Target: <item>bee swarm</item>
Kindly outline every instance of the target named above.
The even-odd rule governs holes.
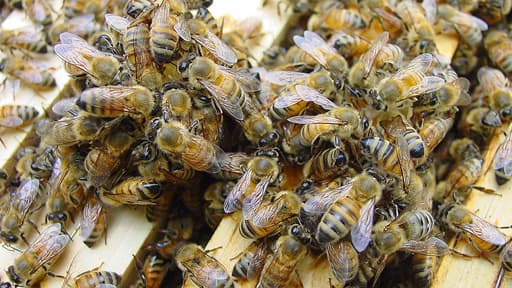
[[[508,21],[511,2],[496,0],[462,1],[323,0],[311,1],[158,0],[98,0],[90,1],[0,0],[0,47],[3,53],[0,68],[7,79],[0,106],[2,164],[0,206],[0,287],[96,287],[92,283],[116,287],[381,287],[507,287],[511,285],[512,249],[506,227],[512,225],[510,184],[512,151],[512,89],[508,81],[512,71],[512,38]]]

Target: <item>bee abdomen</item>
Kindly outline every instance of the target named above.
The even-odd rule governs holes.
[[[355,201],[350,198],[345,198],[340,201],[336,202],[323,216],[317,229],[316,238],[319,243],[326,243],[338,240],[346,236],[350,231],[351,227],[355,225],[359,218],[359,213],[361,206]]]

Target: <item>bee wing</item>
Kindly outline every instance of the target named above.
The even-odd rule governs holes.
[[[453,85],[458,86],[459,91],[460,89],[459,97],[455,105],[460,106],[464,106],[468,105],[472,103],[472,99],[468,92],[470,87],[470,82],[467,78],[461,77],[459,77],[454,81],[450,84]]]
[[[255,92],[260,91],[260,88],[261,84],[259,80],[254,77],[250,73],[242,71],[234,71],[234,70],[224,66],[218,65],[217,66],[217,67],[220,71],[237,80],[237,81],[242,87],[243,91],[248,92]]]
[[[241,201],[240,200],[242,196],[251,184],[252,170],[248,169],[237,182],[233,188],[233,189],[228,195],[225,200],[224,205],[224,209],[225,213],[232,213],[239,209],[241,205]]]
[[[53,112],[58,115],[64,115],[66,114],[73,109],[73,108],[77,106],[75,105],[78,98],[79,97],[73,97],[69,98],[66,98],[59,100],[54,104],[52,106],[52,112]]]
[[[512,175],[512,131],[508,131],[507,135],[504,142],[498,148],[494,158],[494,170],[504,169],[506,175],[508,176]]]
[[[374,210],[375,204],[375,200],[376,199],[372,198],[361,208],[360,213],[360,217],[357,222],[351,230],[351,237],[352,243],[355,249],[359,252],[364,251],[367,247],[371,240],[371,235],[373,224]]]
[[[42,266],[55,257],[60,254],[69,242],[70,238],[67,234],[62,234],[61,229],[60,223],[56,223],[51,225],[41,233],[34,243],[31,244],[25,253],[36,255],[37,263],[32,270],[34,272],[38,270]]]
[[[375,60],[384,46],[385,46],[389,38],[389,32],[385,31],[385,32],[379,35],[374,41],[367,52],[361,56],[361,60],[364,64],[364,71],[366,75],[368,75],[372,68]]]
[[[187,25],[186,21],[183,19],[179,19],[179,21],[174,25],[174,29],[181,38],[186,41],[191,41],[192,39],[191,34]]]
[[[399,70],[393,77],[392,75],[393,78],[400,79],[405,76],[407,76],[410,72],[414,73],[416,71],[423,73],[427,71],[431,64],[433,60],[433,56],[427,52],[416,57],[409,62],[404,68]]]
[[[225,156],[219,164],[222,171],[227,171],[239,174],[243,174],[242,165],[244,165],[250,160],[250,156],[242,152],[238,153],[234,152],[236,153],[225,153]]]
[[[98,55],[102,55],[102,53],[86,43],[86,44],[73,43],[69,44],[58,44],[54,46],[54,50],[55,54],[65,62],[79,68],[83,71],[89,74],[95,76],[91,72],[89,66],[89,60]]]
[[[485,94],[489,94],[490,93],[497,88],[504,88],[508,85],[508,81],[502,72],[496,69],[488,67],[483,67],[478,70],[477,74],[477,78],[480,85],[482,87]]]
[[[400,250],[406,251],[412,253],[416,253],[424,255],[435,256],[442,256],[450,252],[450,249],[447,243],[440,239],[435,237],[431,237],[424,241],[419,241],[411,240],[407,241],[401,246]]]
[[[87,45],[88,47],[89,43],[88,42],[79,36],[73,33],[69,32],[64,32],[59,35],[59,37],[62,45],[63,44],[76,44]]]
[[[128,26],[129,26],[130,22],[128,19],[123,17],[112,14],[107,13],[105,16],[105,21],[108,26],[115,31],[119,33],[124,35]]]
[[[80,235],[83,239],[87,239],[93,231],[99,217],[102,211],[102,204],[98,201],[88,201],[85,205],[82,214],[80,225]]]
[[[329,46],[323,38],[315,32],[306,30],[304,33],[304,38],[310,43],[320,48],[326,52],[329,53],[337,53],[335,49],[331,46]]]
[[[83,93],[87,91],[96,95],[98,95],[98,98],[108,99],[107,103],[110,103],[110,109],[113,111],[126,112],[134,114],[138,114],[139,112],[135,106],[129,105],[129,101],[126,101],[126,98],[131,96],[134,92],[133,87],[123,86],[104,86],[100,87],[96,87],[87,89]],[[87,104],[91,106],[97,108],[104,108],[104,101],[94,101],[96,102]],[[81,100],[83,94],[80,97]]]
[[[303,210],[310,214],[321,214],[325,212],[332,203],[343,197],[347,196],[353,184],[353,181],[346,184],[339,187],[327,190],[312,197],[305,202],[302,206]]]
[[[23,69],[18,69],[11,72],[13,74],[18,78],[25,82],[37,84],[42,83],[44,79],[43,80],[42,70],[40,70],[34,66],[25,66],[25,68]]]
[[[283,92],[285,93],[281,93],[275,100],[274,99],[273,106],[278,109],[285,108],[289,107],[303,100],[297,93],[291,92]]]
[[[287,119],[289,122],[299,124],[328,124],[341,125],[345,125],[348,123],[347,122],[339,120],[339,119],[329,116],[323,115],[302,115],[298,116],[294,116]]]
[[[221,88],[210,82],[206,80],[199,80],[201,84],[205,87],[219,104],[222,108],[224,110],[229,114],[236,120],[243,121],[244,119],[244,115],[241,107],[237,103],[231,102],[230,98]]]
[[[488,222],[482,218],[472,213],[472,223],[459,225],[462,230],[475,236],[483,240],[495,245],[503,245],[506,243],[506,239],[503,233],[502,233],[493,225]]]
[[[414,86],[409,89],[408,94],[410,96],[414,96],[422,94],[427,93],[433,92],[439,90],[444,84],[445,86],[445,80],[439,77],[435,76],[425,76],[419,84]]]
[[[111,193],[108,191],[103,191],[102,193],[104,197],[108,198],[116,202],[118,202],[127,205],[156,205],[156,203],[155,202],[142,200],[140,198],[138,195],[126,194],[115,194]]]
[[[187,149],[182,155],[184,162],[196,170],[215,174],[221,171],[221,168],[219,162],[224,161],[221,159],[225,158],[225,153],[221,148],[214,144],[206,141],[203,137],[196,135],[191,134],[189,137],[190,145],[196,146],[196,149]],[[214,151],[215,155],[210,161],[198,161],[199,157],[204,150]]]
[[[411,177],[411,173],[414,169],[414,163],[412,162],[407,142],[403,134],[402,134],[397,137],[398,158],[400,166],[402,176],[403,186],[406,191],[410,185]]]
[[[256,252],[250,264],[249,263],[249,268],[247,272],[248,279],[252,279],[258,276],[261,272],[263,268],[268,254],[267,245],[266,241],[260,241],[257,248]]]
[[[0,126],[5,127],[17,127],[23,124],[23,119],[19,117],[15,116],[6,116],[8,117],[4,117],[0,118]]]
[[[353,267],[359,267],[359,260],[356,252],[349,242],[344,241],[340,241],[336,243],[328,243],[326,246],[326,255],[332,271],[337,280],[344,283],[354,278],[357,274],[358,270]],[[353,261],[358,262],[354,265]]]
[[[488,27],[487,23],[479,18],[474,16],[470,14],[459,11],[457,11],[449,17],[448,21],[449,21],[457,25],[459,25],[477,29],[481,31],[485,31],[489,28]]]
[[[434,0],[425,0],[422,2],[422,6],[425,11],[425,16],[426,20],[433,24],[434,23],[436,19],[437,9],[437,2]]]
[[[267,227],[272,226],[277,224],[282,219],[277,217],[280,211],[281,211],[285,204],[282,200],[278,202],[270,203],[259,209],[254,208],[258,212],[255,211],[249,220],[255,225],[259,227]]]
[[[296,34],[293,38],[295,44],[301,49],[313,58],[320,64],[323,66],[327,66],[327,61],[322,51],[315,43],[311,42],[311,38],[307,38],[297,35]]]
[[[238,60],[236,55],[232,48],[231,48],[226,44],[218,37],[214,33],[207,31],[206,37],[198,35],[192,35],[192,38],[202,46],[205,48],[221,61],[226,64],[230,66],[236,64]]]
[[[338,105],[337,105],[331,101],[322,94],[315,89],[312,88],[306,85],[296,85],[295,88],[297,93],[303,100],[313,102],[321,107],[326,110],[331,110],[338,107]]]
[[[10,207],[17,209],[21,218],[24,218],[27,214],[38,194],[39,188],[39,180],[34,178],[25,178],[22,182],[15,194]]]
[[[291,71],[266,71],[256,70],[260,74],[262,79],[276,85],[280,85],[282,86],[286,85],[290,85],[298,81],[305,79],[310,74],[301,72]]]
[[[243,208],[242,206],[243,215],[245,220],[250,219],[256,218],[258,214],[258,209],[263,201],[264,196],[267,188],[270,183],[271,176],[267,176],[257,183],[254,189],[251,194],[246,197],[243,202]],[[263,217],[259,222],[264,222],[267,217]],[[272,215],[270,211],[266,216],[276,216]]]

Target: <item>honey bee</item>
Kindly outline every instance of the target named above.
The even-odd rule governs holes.
[[[210,53],[217,59],[228,66],[232,66],[237,63],[238,60],[236,54],[231,47],[230,47],[219,38],[214,32],[210,31],[209,26],[203,19],[194,18],[187,21],[181,25],[175,25],[175,29],[182,39],[186,41],[194,40],[196,42]]]
[[[474,248],[483,253],[490,253],[497,252],[505,245],[506,241],[505,235],[494,226],[482,218],[471,212],[464,207],[460,205],[452,203],[443,204],[439,209],[439,218],[442,224],[455,233],[462,233],[469,241]]]
[[[43,38],[45,37],[41,30],[30,30],[22,29],[8,30],[2,29],[0,32],[0,44],[8,48],[13,49],[19,49],[37,53],[47,53],[48,50],[46,40]]]
[[[488,33],[485,37],[483,43],[486,50],[491,61],[503,71],[507,74],[510,74],[512,71],[512,67],[510,63],[510,59],[512,56],[512,41],[505,32],[497,30],[493,30]]]
[[[362,153],[367,155],[375,160],[378,167],[390,175],[397,177],[402,177],[403,184],[407,187],[410,182],[410,176],[411,172],[414,168],[414,164],[410,156],[411,149],[415,155],[420,155],[421,153],[416,154],[417,149],[421,152],[421,148],[416,148],[416,146],[422,147],[421,146],[420,142],[416,141],[416,136],[411,139],[410,143],[407,142],[404,133],[408,133],[407,131],[398,135],[396,145],[380,137],[372,137],[364,138],[360,141],[361,145]],[[410,134],[414,136],[418,134]]]
[[[232,116],[235,120],[243,121],[245,117],[242,108],[250,108],[251,104],[246,92],[254,92],[259,90],[259,81],[249,75],[234,71],[225,67],[218,65],[211,59],[204,57],[197,57],[192,60],[188,66],[188,74],[191,84],[198,88],[206,88],[212,97],[217,106]]]
[[[28,62],[24,60],[13,57],[8,57],[0,60],[0,72],[2,72],[8,76],[19,80],[24,84],[36,91],[47,91],[52,89],[57,86],[56,81],[51,72],[47,70],[37,63],[33,62]]]
[[[412,60],[404,67],[391,76],[385,78],[380,81],[376,89],[378,96],[388,105],[393,106],[405,99],[421,94],[433,92],[442,87],[445,83],[444,79],[436,76],[425,76],[425,72],[429,69],[433,59],[431,54],[426,53],[418,56]]]
[[[238,280],[239,279],[251,280],[259,277],[263,268],[266,259],[268,254],[269,254],[267,241],[263,240],[256,240],[251,243],[245,250],[240,257],[233,267],[232,273],[232,277]]]
[[[80,236],[83,240],[84,244],[90,247],[94,246],[103,235],[105,234],[107,226],[106,212],[101,203],[94,197],[89,197],[83,209],[82,213],[82,217],[80,223]],[[106,237],[105,240],[106,243]]]
[[[34,107],[26,105],[0,105],[0,126],[5,127],[18,127],[27,123],[39,116],[39,111]]]
[[[435,1],[424,1],[421,8],[418,3],[414,1],[401,1],[397,6],[395,11],[407,28],[408,32],[405,36],[407,40],[405,42],[407,47],[401,47],[409,49],[412,48],[420,53],[434,53],[438,50],[434,40],[435,33],[432,25],[436,19],[437,5]]]
[[[92,1],[76,0],[65,0],[62,7],[64,15],[68,18],[72,18],[83,14],[87,14],[91,13],[97,15],[98,15],[105,11],[110,0],[96,0]]]
[[[65,67],[67,72],[74,77],[82,76],[84,73],[90,76],[91,81],[98,86],[103,86],[112,83],[120,68],[120,62],[114,57],[106,54],[89,45],[87,41],[72,33],[65,32],[60,35],[61,44],[57,44],[54,48],[55,52],[65,63]]]
[[[368,50],[370,46],[370,42],[361,36],[354,34],[349,34],[345,32],[341,31],[334,34],[329,38],[328,44],[332,45],[341,55],[347,59],[358,58]]]
[[[278,238],[276,245],[276,249],[275,253],[271,255],[269,260],[266,263],[261,274],[257,287],[261,288],[270,287],[301,287],[302,285],[301,281],[296,271],[296,264],[306,255],[307,251],[306,247],[292,236],[285,235]]]
[[[383,30],[389,32],[392,39],[394,39],[401,34],[403,28],[403,24],[402,20],[395,11],[396,9],[389,1],[385,0],[371,0],[365,2],[369,9],[373,17],[375,17],[379,21],[376,23],[370,22],[369,26],[377,28],[379,26],[373,26],[378,23]],[[368,33],[365,30],[363,33]],[[378,31],[380,29],[373,29]],[[367,30],[371,29],[366,29]]]
[[[224,152],[219,147],[214,144],[209,142],[200,136],[192,134],[179,122],[171,120],[171,121],[164,123],[157,133],[155,141],[160,150],[171,155],[175,155],[179,159],[185,164],[198,171],[206,171],[212,173],[218,173],[220,170],[220,163],[224,156]]]
[[[154,7],[154,1],[152,0],[128,0],[123,2],[125,3],[125,4],[123,8],[123,14],[131,17],[135,19],[138,18],[139,15],[143,14],[148,11],[152,10]]]
[[[457,77],[452,79],[447,79],[447,82],[438,90],[432,93],[430,97],[420,97],[419,104],[415,104],[414,111],[419,111],[423,110],[434,111],[437,113],[447,112],[455,106],[465,106],[471,104],[471,97],[468,93],[470,83],[468,79],[461,77]]]
[[[314,32],[310,31],[305,31],[303,36],[295,35],[293,39],[296,45],[311,57],[319,64],[327,70],[333,73],[338,76],[344,75],[348,69],[348,64],[344,57],[337,53],[337,51],[324,40],[321,36]]]
[[[137,268],[139,271],[141,279],[135,285],[135,287],[144,287],[148,288],[155,287],[160,287],[160,286],[167,274],[167,272],[170,263],[158,254],[156,253],[151,253],[146,256],[143,266]]]
[[[384,268],[388,258],[397,251],[403,251],[411,253],[433,256],[442,256],[454,251],[443,241],[435,237],[429,237],[422,241],[407,239],[406,233],[404,229],[397,225],[390,226],[390,221],[381,221],[375,224],[372,238],[374,245],[369,258],[374,258],[369,262],[373,262],[377,261],[377,266],[373,266],[365,267],[365,276],[361,277],[358,276],[358,281],[365,283],[367,283],[368,279],[374,278],[373,283],[375,284],[383,269]]]
[[[220,138],[223,134],[223,115],[218,113],[215,106],[215,102],[209,96],[203,95],[196,95],[196,97],[192,97],[193,103],[193,107],[191,115],[192,121],[194,125],[193,131],[195,135],[200,135],[204,138],[210,142],[215,144],[219,144]]]
[[[459,43],[459,44],[452,58],[451,65],[456,70],[459,75],[467,75],[471,73],[477,66],[479,59],[477,56],[477,47],[472,47],[464,43]]]
[[[274,100],[270,109],[270,115],[272,119],[279,121],[294,116],[298,115],[307,108],[309,102],[312,102],[320,106],[326,110],[330,110],[339,107],[325,96],[334,91],[334,85],[330,77],[328,77],[324,72],[320,71],[311,73],[305,80],[305,84],[297,83],[289,83],[290,87],[282,91],[278,97]],[[295,76],[290,76],[294,79],[299,79],[303,77],[299,75]],[[283,85],[286,81],[275,83],[278,84]]]
[[[119,86],[104,86],[87,89],[82,92],[76,103],[79,108],[93,115],[104,117],[116,117],[124,115],[141,118],[147,117],[154,114],[159,105],[159,98],[144,86],[133,86],[129,87]]]
[[[252,239],[256,239],[271,235],[277,232],[283,228],[283,224],[289,219],[297,215],[299,211],[302,202],[301,202],[299,197],[290,191],[283,191],[271,197],[273,198],[267,203],[264,202],[257,206],[253,206],[247,205],[248,217],[240,222],[239,231],[242,237]]]
[[[512,4],[511,1],[505,0],[491,0],[489,1],[478,1],[478,8],[474,11],[478,17],[482,19],[490,25],[496,24],[501,21],[504,17],[510,13],[511,8]],[[464,11],[468,13],[470,11]]]
[[[359,267],[359,261],[357,252],[352,246],[349,242],[343,241],[339,241],[334,243],[328,243],[326,246],[326,252],[328,261],[330,265],[331,270],[336,279],[342,283],[345,283],[355,278],[357,274]]]
[[[425,121],[422,127],[418,131],[421,138],[425,146],[425,153],[429,156],[446,135],[453,125],[454,123],[454,117],[446,114],[443,115],[438,115],[428,118]]]
[[[278,132],[274,129],[273,124],[271,120],[266,114],[260,113],[250,115],[242,121],[242,128],[247,139],[261,147],[268,146],[274,144],[279,140],[279,136]]]
[[[178,14],[186,12],[186,5],[182,1],[170,0],[165,0],[154,9],[153,13],[147,13],[143,16],[139,17],[136,21],[129,25],[134,25],[150,17],[151,23],[149,39],[150,50],[154,60],[159,64],[169,63],[173,60],[174,55],[177,51],[180,37],[174,28],[181,21],[183,21]]]
[[[336,146],[336,143],[341,139],[346,139],[355,134],[361,129],[361,117],[358,111],[349,107],[337,107],[325,113],[312,116],[309,115],[295,116],[288,118],[288,121],[297,124],[303,124],[298,141],[302,147],[311,147],[318,139],[324,141],[329,141]],[[304,86],[305,89],[308,86]]]
[[[268,186],[276,181],[281,171],[278,160],[278,153],[274,150],[270,150],[268,151],[260,151],[247,163],[247,167],[244,173],[237,182],[232,190],[227,197],[224,203],[224,211],[227,213],[232,213],[242,208],[245,220],[249,219],[260,206],[262,202]]]
[[[345,151],[340,147],[335,147],[326,149],[315,155],[310,159],[306,163],[303,168],[303,175],[305,179],[310,179],[316,181],[320,181],[333,178],[337,176],[342,174],[348,167],[349,161],[349,157],[346,151]]]
[[[231,29],[227,30],[224,25],[221,39],[227,44],[233,48],[239,60],[237,64],[237,68],[248,68],[252,65],[247,61],[251,54],[250,53],[250,48],[253,45],[259,45],[263,36],[262,29],[262,21],[254,17],[250,17],[231,25]]]
[[[101,134],[101,129],[105,123],[100,119],[96,117],[83,115],[78,115],[78,116],[67,118],[62,118],[56,121],[46,123],[37,129],[38,134],[43,137],[44,142],[48,145],[71,146],[82,142],[91,141],[97,138],[98,135]]]
[[[30,286],[39,282],[46,274],[48,270],[54,263],[66,247],[70,240],[69,235],[62,233],[62,227],[60,223],[56,223],[46,227],[41,233],[29,246],[24,252],[15,259],[13,265],[9,266],[7,270],[7,274],[11,281],[18,285],[23,285]]]
[[[309,21],[307,26],[309,30],[318,30],[320,29],[328,31],[358,30],[365,28],[367,25],[363,17],[357,9],[345,9],[336,1],[330,1],[321,9],[324,10],[319,16],[315,17],[311,17]]]
[[[110,184],[110,180],[115,179],[117,175],[116,173],[123,173],[124,171],[119,171],[122,163],[122,159],[119,156],[112,153],[105,147],[98,147],[90,150],[86,157],[84,161],[84,167],[87,172],[87,181],[88,186],[107,186]]]
[[[223,161],[219,163],[222,171],[212,176],[224,180],[236,180],[240,178],[244,174],[243,167],[247,166],[247,163],[251,160],[251,156],[243,152],[227,152]]]
[[[37,24],[43,25],[47,25],[52,23],[52,8],[48,2],[40,0],[21,0],[24,10],[32,21]]]
[[[302,223],[310,230],[315,232],[315,238],[320,244],[334,242],[339,240],[350,233],[352,237],[352,243],[357,251],[361,251],[365,250],[370,241],[371,228],[373,223],[373,216],[375,203],[379,201],[382,193],[382,188],[378,181],[371,176],[366,174],[359,174],[344,185],[330,189],[308,199],[302,207],[300,217]]]
[[[101,201],[105,204],[116,207],[122,205],[154,205],[156,200],[161,196],[162,190],[160,184],[151,179],[148,179],[140,177],[132,177],[121,182],[111,189],[101,189],[98,191],[98,195]]]
[[[35,178],[25,178],[16,191],[10,203],[10,206],[8,210],[1,220],[0,225],[0,237],[7,243],[17,243],[20,237],[24,240],[24,237],[22,229],[24,224],[29,222],[28,218],[30,215],[30,211],[36,209],[39,204],[37,200],[38,195],[42,195],[42,193],[39,179]]]
[[[59,17],[51,26],[48,31],[48,38],[50,39],[50,43],[53,45],[58,43],[60,39],[59,37],[61,33],[67,32],[75,34],[82,38],[87,39],[95,33],[101,30],[101,25],[94,20],[94,14],[85,14],[68,19],[65,17]]]
[[[75,276],[71,284],[65,283],[65,287],[78,288],[103,287],[110,288],[117,287],[121,282],[122,277],[115,272],[105,271],[99,271],[97,268],[92,270],[86,271]]]
[[[204,210],[204,215],[206,223],[213,229],[218,226],[224,215],[224,202],[228,194],[234,187],[235,183],[231,181],[223,182],[225,181],[219,181],[211,184],[207,188],[203,197],[206,203]]]
[[[48,212],[45,217],[46,221],[52,223],[59,222],[64,226],[68,219],[72,220],[70,211],[71,211],[81,205],[85,196],[85,192],[80,182],[82,178],[86,176],[85,170],[83,166],[83,157],[76,155],[71,155],[69,159],[64,160],[61,164],[58,163],[62,161],[58,158],[55,162],[52,177],[53,178],[55,174],[55,181],[49,180],[52,185],[46,204]],[[56,175],[56,167],[59,172]]]
[[[494,157],[494,166],[496,181],[498,185],[503,185],[509,181],[512,176],[512,172],[510,171],[511,163],[509,159],[512,151],[512,138],[510,128],[507,132],[506,137],[504,141],[498,148]]]
[[[411,259],[412,263],[413,278],[415,282],[420,287],[431,287],[434,280],[436,270],[440,260],[438,256],[433,255],[435,247],[429,246],[428,249],[425,254],[413,254]]]
[[[470,14],[459,11],[455,8],[447,4],[443,4],[438,6],[437,13],[438,17],[447,21],[452,24],[462,39],[464,41],[471,46],[474,46],[480,43],[482,39],[482,31],[486,31],[488,27],[487,23],[480,19]]]
[[[273,46],[263,51],[262,59],[261,62],[263,66],[270,68],[275,68],[285,63],[285,59],[286,49],[282,47],[277,46]]]
[[[490,137],[495,130],[503,124],[500,116],[497,112],[492,109],[488,107],[482,106],[484,107],[471,107],[463,112],[462,117],[462,121],[459,122],[458,127],[461,132],[466,136],[472,137],[476,139],[486,139]]]
[[[489,107],[495,111],[498,112],[501,118],[502,122],[506,123],[510,120],[512,112],[512,90],[509,86],[508,78],[499,70],[487,67],[481,67],[478,72],[477,75],[483,95],[488,97]]]
[[[227,287],[234,288],[235,286],[234,281],[221,263],[213,257],[208,255],[200,246],[190,243],[184,243],[176,248],[174,255],[178,268],[184,272],[189,273],[192,281],[197,285],[203,287]]]
[[[373,68],[382,69],[386,70],[390,72],[395,72],[401,65],[404,55],[404,54],[401,48],[392,44],[387,44],[389,37],[389,32],[384,32],[374,40],[368,49],[350,69],[348,76],[348,81],[351,86],[363,88],[370,88],[377,80],[376,70],[374,74],[370,74]]]

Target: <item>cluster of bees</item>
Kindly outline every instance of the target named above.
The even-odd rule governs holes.
[[[160,224],[165,232],[161,239],[148,247],[145,261],[135,260],[141,278],[132,287],[168,287],[167,274],[177,270],[200,287],[236,287],[238,282],[255,279],[259,287],[302,287],[296,266],[307,254],[326,255],[332,274],[332,286],[363,287],[388,284],[430,287],[440,258],[450,253],[472,258],[449,247],[443,238],[457,233],[474,247],[476,255],[499,255],[503,273],[512,270],[512,245],[498,228],[462,206],[470,193],[495,193],[490,189],[473,185],[487,170],[482,154],[494,134],[505,132],[506,140],[497,150],[493,164],[498,185],[503,185],[512,177],[512,137],[508,128],[512,114],[512,88],[507,77],[512,73],[512,40],[506,19],[512,5],[509,0],[437,1],[347,0],[287,1],[285,6],[298,15],[289,45],[267,49],[258,67],[251,58],[251,49],[262,37],[261,22],[252,19],[236,23],[230,31],[207,10],[212,0],[64,0],[59,16],[45,0],[6,0],[3,9],[23,9],[39,29],[0,30],[0,43],[7,55],[1,62],[1,71],[35,90],[53,89],[57,84],[50,71],[26,61],[32,53],[56,53],[72,78],[63,93],[67,97],[56,103],[46,118],[35,123],[39,147],[22,147],[17,153],[16,175],[1,174],[0,237],[6,247],[22,247],[0,287],[32,287],[44,278],[76,233],[89,248],[105,237],[107,213],[110,207],[137,205],[146,207],[146,220]],[[210,229],[215,229],[226,214],[240,213],[239,234],[253,241],[230,271],[200,246]],[[65,280],[68,287],[117,287],[122,279],[117,273],[95,269]],[[6,105],[0,107],[0,125],[15,128],[39,116],[37,107]],[[459,39],[453,58],[440,54],[435,37],[441,33]],[[30,217],[44,207],[46,226],[35,227]],[[40,232],[30,244],[25,236],[32,231]],[[72,230],[73,219],[80,215],[79,228]]]

